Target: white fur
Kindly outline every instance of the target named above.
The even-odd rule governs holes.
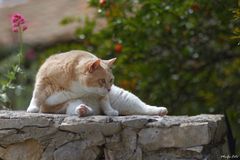
[[[101,108],[103,111],[105,115],[112,116],[118,116],[119,114],[119,112],[117,110],[113,109],[110,103],[109,97],[108,94],[105,98],[100,101]]]
[[[39,108],[36,103],[36,99],[34,98],[35,96],[35,92],[33,92],[33,95],[29,106],[27,110],[27,112],[31,113],[35,113],[39,112],[40,109]]]
[[[50,96],[46,99],[46,104],[51,105],[55,105],[63,103],[72,99],[74,99],[79,98],[83,96],[87,93],[85,88],[84,88],[80,85],[78,81],[73,81],[71,84],[70,90],[68,91],[64,91],[56,92]]]
[[[62,92],[57,92],[53,94],[46,99],[46,104],[52,106],[50,105],[55,105],[63,103],[71,99],[78,98],[77,95],[71,92],[67,91],[60,91]]]
[[[34,100],[35,101],[33,97],[32,99],[29,106],[27,110],[27,112],[32,113],[38,113],[39,111],[39,106],[38,108],[36,104],[35,106]]]
[[[93,87],[89,87],[85,88],[80,85],[79,82],[76,81],[72,82],[72,83],[69,91],[66,91],[56,92],[50,96],[46,99],[46,104],[50,105],[55,105],[63,103],[69,101],[69,100],[78,98],[87,97],[90,95],[101,95],[105,96],[108,92],[106,89],[102,88]]]
[[[104,96],[108,93],[107,89],[103,88],[93,87],[82,87],[84,86],[77,81],[73,81],[71,84],[70,89],[70,91],[79,96],[80,97],[84,97],[88,95],[100,95]]]
[[[160,107],[152,106],[148,105],[141,101],[138,97],[131,93],[125,90],[114,85],[111,87],[111,91],[107,94],[107,92],[100,88],[82,88],[77,82],[73,82],[70,91],[64,91],[55,93],[47,98],[46,103],[49,105],[56,105],[65,102],[69,101],[66,113],[70,115],[74,115],[78,114],[77,110],[78,110],[81,104],[85,104],[90,112],[95,115],[101,114],[102,112],[106,115],[110,116],[125,115],[132,115],[136,114],[145,115],[164,115],[167,113],[167,109],[164,107]],[[34,98],[32,98],[29,108],[26,110],[29,112],[39,112],[39,107],[37,107]],[[99,98],[99,96],[103,96],[106,98]]]
[[[102,110],[104,114],[109,116],[126,115],[132,115],[136,114],[145,115],[164,115],[167,113],[167,109],[164,107],[160,107],[152,106],[148,105],[141,101],[138,97],[131,93],[125,90],[114,85],[111,88],[111,90],[108,95],[104,98],[100,100],[97,96],[91,96],[81,97],[81,103],[85,104],[90,107],[92,108],[93,112],[94,115],[99,114],[101,114],[100,110]]]
[[[121,115],[143,114],[146,115],[158,115],[165,112],[166,114],[167,110],[165,107],[160,107],[152,106],[148,105],[141,101],[138,97],[131,93],[125,90],[114,85],[113,85],[109,94],[110,102],[113,108],[118,111]]]

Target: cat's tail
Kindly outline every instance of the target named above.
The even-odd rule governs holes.
[[[111,89],[111,91],[109,95],[110,97],[110,102],[113,108],[119,111],[120,115],[131,115],[135,114],[146,115],[158,115],[162,116],[167,114],[168,110],[164,107],[160,107],[152,106],[146,104],[133,94],[125,90],[114,85],[113,85]]]

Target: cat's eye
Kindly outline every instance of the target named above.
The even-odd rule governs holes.
[[[111,78],[109,82],[112,83],[113,83],[114,79],[112,77],[112,80]]]
[[[105,84],[106,83],[105,79],[99,79],[99,83],[101,84]]]

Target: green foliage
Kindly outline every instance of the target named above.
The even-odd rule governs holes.
[[[232,39],[236,39],[240,40],[240,8],[238,8],[233,11],[234,15],[234,20],[235,24],[234,31],[233,29],[234,36],[232,36]],[[240,45],[240,41],[239,40],[238,45]]]
[[[71,16],[63,18],[60,22],[60,25],[64,26],[70,24],[74,22],[80,22],[81,21],[80,18],[76,17],[72,17]]]
[[[20,63],[14,62],[12,64],[4,69],[4,73],[6,69],[7,70],[8,70],[6,74],[1,74],[4,76],[1,76],[0,81],[0,87],[1,85],[0,92],[0,108],[7,108],[11,109],[13,108],[10,96],[13,90],[22,89],[22,87],[16,83],[16,80],[19,75],[23,74],[23,72],[21,68],[20,67]],[[20,62],[20,57],[22,53],[17,54],[18,62]]]
[[[21,68],[21,63],[23,55],[23,43],[22,39],[23,33],[27,28],[28,27],[24,25],[25,21],[25,20],[21,15],[17,14],[16,13],[15,17],[11,17],[12,21],[13,25],[12,23],[13,28],[12,28],[14,32],[18,32],[19,40],[19,50],[16,56],[15,55],[16,58],[14,62],[12,63],[7,62],[8,65],[7,68],[2,67],[1,72],[2,76],[0,78],[0,109],[13,109],[12,105],[13,103],[11,100],[10,95],[12,95],[11,91],[17,91],[22,89],[22,87],[16,83],[17,79],[18,76],[23,74],[23,72]],[[20,24],[19,20],[23,20],[22,21]],[[19,19],[19,15],[20,17],[22,19]],[[25,28],[25,29],[23,28],[24,26]],[[7,69],[7,73],[6,71]]]

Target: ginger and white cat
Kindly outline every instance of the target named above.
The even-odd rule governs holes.
[[[108,60],[101,60],[94,55],[88,52],[75,50],[68,52],[54,55],[48,58],[40,68],[37,74],[35,85],[31,101],[29,106],[27,112],[59,113],[66,113],[70,115],[77,115],[81,117],[89,115],[95,115],[104,114],[110,116],[139,114],[144,115],[163,115],[167,114],[167,109],[164,107],[151,106],[146,104],[133,94],[123,89],[113,85],[114,79],[111,68],[116,59],[116,58]]]

